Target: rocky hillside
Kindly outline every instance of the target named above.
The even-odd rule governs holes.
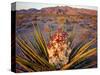
[[[94,10],[84,9],[74,8],[66,6],[59,6],[55,7],[48,7],[40,9],[40,10],[32,8],[33,9],[23,10],[25,9],[21,10],[19,10],[16,12],[20,14],[21,13],[26,14],[24,13],[28,14],[32,14],[30,13],[37,14],[37,13],[44,14],[52,14],[50,13],[55,14],[68,15],[83,15],[81,14],[88,15],[96,15],[97,13],[98,12]]]

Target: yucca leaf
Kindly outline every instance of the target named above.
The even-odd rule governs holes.
[[[16,72],[21,73],[24,71],[16,68]]]
[[[92,40],[81,47],[75,55],[74,58],[71,59],[71,62],[73,60],[86,51],[89,47],[95,43],[96,39],[94,39]]]
[[[76,35],[76,27],[74,26],[71,33],[70,32],[69,38],[68,38],[71,44],[70,45],[71,48],[73,45],[73,41]]]
[[[29,72],[32,72],[32,71],[45,71],[45,70],[52,70],[50,68],[47,67],[39,64],[41,64],[34,63],[30,61],[25,60],[25,59],[19,56],[17,56],[16,60],[19,65],[24,68],[26,68],[27,70],[30,70]],[[20,63],[18,63],[20,61]],[[30,70],[31,69],[31,70]]]
[[[83,66],[83,68],[91,68],[93,66],[98,66],[96,65],[97,63],[98,62],[95,61],[91,62],[92,63],[85,65],[87,66]]]
[[[36,37],[38,36],[34,35],[34,38],[36,42],[37,47],[39,48],[41,53],[44,58],[47,58],[45,52],[44,51],[46,50],[41,40]]]
[[[28,61],[29,60],[30,60],[36,63],[36,60],[26,51],[25,50],[23,47],[19,46],[21,44],[18,44],[18,45],[20,49],[23,53],[25,56],[24,55],[24,59],[26,55]]]
[[[18,64],[25,69],[25,70],[30,72],[33,71],[32,69],[26,66],[26,65],[30,65],[30,63],[18,56],[16,56],[16,63]]]
[[[79,56],[68,64],[64,65],[65,66],[61,68],[63,69],[67,69],[71,67],[75,62],[84,60],[84,59],[89,57],[95,54],[96,52],[96,48],[89,50],[81,55]]]
[[[46,43],[44,37],[43,37],[41,32],[40,31],[38,27],[38,25],[33,26],[36,28],[34,28],[35,30],[35,36],[38,42],[39,44],[40,42],[40,47],[41,45],[43,49],[42,50],[48,60],[47,56],[48,58],[48,55]]]
[[[26,41],[21,40],[23,39],[19,40],[17,38],[17,40],[21,46],[23,49],[24,47],[24,49],[26,52],[27,53],[33,58],[38,60],[40,63],[44,65],[42,61],[38,58],[39,56],[34,52],[35,51],[31,49],[25,42]]]
[[[20,39],[20,41],[17,37],[17,40],[21,46],[23,49],[24,47],[24,49],[31,57],[32,55],[32,59],[33,58],[37,61],[41,63],[43,65],[45,65],[52,69],[54,69],[54,66],[52,65],[47,61],[43,58],[39,56],[39,55],[34,52],[35,51],[31,49],[28,45],[28,44],[25,43],[24,40]]]
[[[85,52],[86,48],[87,49],[96,42],[96,41],[95,37],[94,39],[87,43],[81,48],[80,49],[77,53],[77,54],[80,53],[80,54],[84,52]]]
[[[77,60],[78,57],[80,57],[85,54],[89,51],[91,50],[92,51],[91,54],[89,54],[83,57],[83,59],[78,60],[78,62],[82,61],[86,56],[87,58],[92,55],[96,53],[96,48],[92,48],[94,49],[91,49],[81,55],[80,55],[75,59],[73,60]],[[94,50],[94,51],[93,52],[93,50]]]
[[[94,57],[94,55],[90,57],[86,58],[80,62],[77,62],[75,63],[70,67],[70,69],[80,69],[80,68],[82,69],[86,67],[89,68],[89,66],[91,67],[92,65],[96,65],[96,60],[95,59],[91,60],[91,58],[93,58]],[[93,62],[95,62],[94,64]],[[91,65],[91,64],[93,64]],[[88,66],[88,65],[90,65]]]
[[[72,64],[73,68],[83,68],[85,66],[89,65],[93,62],[97,60],[93,58],[96,58],[96,48],[94,48],[89,50],[94,50],[95,49],[94,53],[93,51],[89,56],[84,56],[84,58],[80,59],[76,62],[75,62],[73,66]],[[85,59],[85,57],[86,57],[86,58]],[[91,60],[91,58],[92,58],[92,59]],[[94,65],[95,65],[95,64],[94,63]]]
[[[28,71],[30,72],[34,71],[38,71],[38,70],[35,65],[35,63],[33,63],[30,61],[26,60],[23,58],[19,56],[16,56],[16,62],[22,66],[22,67],[27,68]]]
[[[26,44],[27,42],[29,46],[33,49],[34,49],[34,50],[38,55],[39,53],[39,51],[41,51],[39,47],[37,46],[37,42],[33,43],[34,40],[33,38],[33,41],[29,40],[28,36],[25,36],[24,34],[24,38],[23,38]]]
[[[81,41],[83,42],[78,43],[72,50],[70,54],[69,59],[72,59],[76,54],[79,50],[84,44],[86,42]]]

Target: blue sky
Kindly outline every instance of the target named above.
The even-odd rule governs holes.
[[[97,7],[91,6],[83,6],[77,5],[73,5],[59,4],[54,4],[42,3],[38,3],[24,2],[17,2],[16,5],[16,10],[27,9],[33,8],[40,9],[45,7],[49,7],[62,6],[69,6],[77,8],[79,8],[92,9],[97,10]]]

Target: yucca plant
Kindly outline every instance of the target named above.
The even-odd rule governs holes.
[[[16,62],[19,68],[16,68],[16,71],[20,72],[27,71],[25,72],[40,71],[47,71],[58,70],[58,69],[55,64],[50,63],[49,60],[48,46],[47,45],[43,35],[39,28],[39,27],[36,23],[34,26],[34,31],[33,33],[29,33],[33,35],[33,41],[28,39],[27,35],[26,35],[23,37],[17,36],[16,39],[17,43],[16,45],[18,49],[19,47],[20,51],[21,49],[22,55],[16,55]],[[69,56],[69,60],[68,63],[62,65],[59,69],[60,70],[74,69],[81,68],[88,68],[96,66],[96,59],[89,61],[87,61],[93,57],[96,57],[96,48],[90,46],[93,46],[96,42],[96,38],[95,38],[93,39],[88,42],[84,43],[82,42],[78,44],[73,48],[72,48],[71,52]],[[73,37],[72,35],[70,38],[69,36],[70,42],[71,45],[72,43],[72,38],[73,40],[72,36]],[[66,58],[65,60],[67,60]]]

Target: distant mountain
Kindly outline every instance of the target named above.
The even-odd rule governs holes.
[[[18,14],[26,14],[35,13],[39,11],[39,10],[32,8],[31,9],[25,10],[26,9],[18,10],[15,12]]]
[[[54,7],[48,7],[40,9],[40,10],[33,8],[27,10],[23,9],[21,10],[17,10],[17,13],[21,14],[19,13],[28,14],[33,13],[34,14],[38,13],[47,14],[55,14],[68,15],[96,15],[97,13],[97,11],[95,10],[87,9],[79,8],[75,8],[67,6],[58,6]]]
[[[41,12],[46,14],[47,13],[57,14],[68,15],[83,15],[81,14],[88,15],[96,15],[97,13],[97,11],[95,10],[86,9],[80,8],[74,8],[67,6],[56,6],[58,7],[53,7],[43,8],[42,7]]]

